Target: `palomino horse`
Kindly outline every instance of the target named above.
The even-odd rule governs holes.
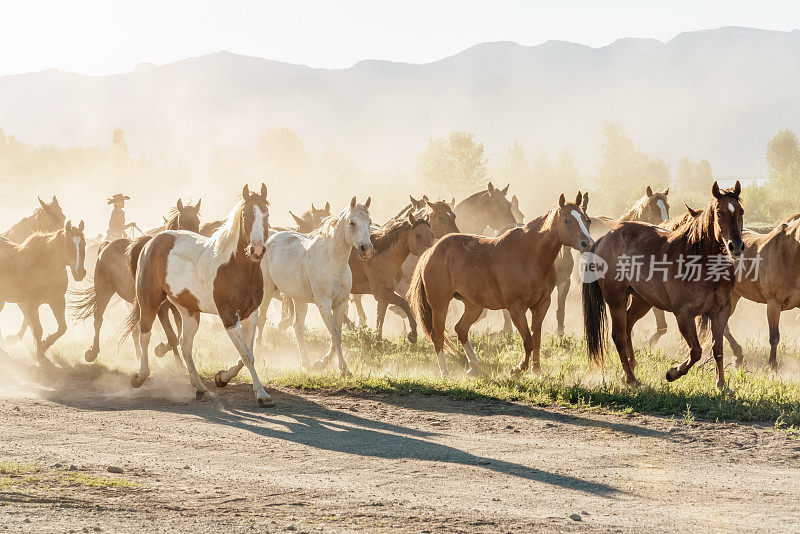
[[[542,323],[550,302],[550,296],[555,285],[554,261],[562,245],[572,246],[581,251],[587,250],[593,243],[588,231],[588,218],[581,208],[582,195],[579,191],[574,203],[567,203],[562,193],[558,207],[520,227],[515,228],[498,237],[492,238],[463,234],[452,234],[443,238],[422,255],[413,276],[408,298],[424,330],[433,342],[441,373],[447,374],[443,350],[453,348],[445,336],[445,321],[450,301],[455,298],[463,302],[466,309],[454,329],[467,355],[471,373],[479,372],[479,363],[468,337],[469,329],[485,309],[507,309],[524,342],[525,356],[513,372],[521,372],[527,369],[533,353],[533,371],[540,371],[539,355]],[[531,309],[533,335],[526,322],[526,312]]]
[[[361,259],[354,249],[351,253],[349,262],[353,282],[351,292],[356,295],[371,294],[377,301],[377,320],[376,324],[377,338],[381,339],[386,310],[390,303],[399,307],[409,319],[410,325],[409,341],[415,344],[417,337],[417,325],[408,303],[403,297],[396,293],[395,289],[401,278],[403,263],[410,254],[419,256],[434,243],[434,235],[430,223],[423,218],[417,219],[412,211],[408,211],[405,217],[393,220],[371,234],[374,252],[369,259]]]
[[[633,325],[653,307],[672,312],[675,316],[681,334],[689,347],[689,356],[679,365],[669,369],[665,378],[672,381],[684,375],[701,358],[702,350],[694,319],[701,316],[709,320],[713,339],[712,351],[717,369],[717,388],[725,389],[723,362],[723,333],[731,312],[731,294],[734,284],[734,259],[740,256],[745,247],[741,237],[743,211],[739,198],[741,186],[738,181],[732,190],[721,190],[715,181],[710,202],[698,217],[684,216],[684,222],[673,231],[640,222],[624,222],[619,224],[597,242],[592,252],[605,263],[608,275],[583,285],[584,322],[589,356],[594,362],[602,362],[605,349],[606,303],[611,311],[612,337],[621,359],[625,384],[639,385],[633,373],[636,364],[631,338]]]
[[[453,209],[457,219],[460,231],[468,234],[483,235],[487,226],[495,231],[508,226],[515,225],[517,221],[514,216],[511,203],[506,197],[510,184],[502,189],[496,189],[490,181],[486,190],[474,194],[457,204]]]
[[[669,188],[662,191],[653,191],[651,187],[647,185],[645,194],[634,203],[630,210],[617,219],[613,219],[605,216],[590,217],[590,231],[593,238],[597,240],[620,222],[631,221],[639,221],[661,226],[669,220],[669,204],[668,200]],[[558,296],[556,316],[558,335],[563,337],[564,329],[566,299],[570,288],[574,264],[574,259],[570,250],[564,249],[556,262]],[[656,330],[649,339],[652,348],[667,331],[667,325],[664,312],[653,307],[653,314],[656,321]],[[588,194],[584,194],[584,208],[586,212],[588,201]]]
[[[731,308],[733,313],[740,298],[767,305],[767,315],[770,349],[769,364],[772,369],[778,370],[777,349],[780,339],[779,323],[781,311],[800,307],[800,278],[797,268],[800,263],[800,221],[795,215],[783,221],[769,233],[763,234],[745,230],[742,237],[746,247],[742,260],[742,268],[738,273],[731,297]],[[742,348],[726,325],[725,336],[730,344],[736,358],[737,367],[742,365],[744,360]],[[754,266],[754,262],[759,262],[755,268],[748,268]]]
[[[71,306],[75,320],[84,320],[93,317],[94,323],[94,336],[92,345],[85,353],[85,360],[92,363],[99,354],[100,331],[103,323],[103,317],[111,299],[116,294],[127,302],[133,303],[135,296],[135,282],[129,266],[127,251],[135,242],[124,237],[102,245],[94,270],[93,282],[89,287],[73,292],[76,297]],[[200,225],[199,216],[200,201],[195,205],[184,205],[179,199],[162,228],[157,229],[156,233],[162,230],[184,230],[197,233]],[[176,323],[177,331],[181,331],[181,319],[177,309],[167,301],[158,312],[158,317],[167,338],[167,343],[161,343],[155,347],[154,353],[161,358],[171,349],[176,359],[180,361],[177,337],[169,320],[169,310],[171,309]]]
[[[278,290],[292,300],[294,305],[294,329],[297,340],[301,364],[305,369],[310,367],[305,345],[304,324],[308,303],[316,303],[323,321],[331,336],[331,346],[326,356],[315,364],[316,369],[328,364],[335,353],[338,357],[339,370],[344,375],[349,374],[341,346],[341,330],[352,285],[352,277],[349,261],[351,251],[354,247],[361,258],[367,259],[372,255],[373,247],[370,237],[371,220],[369,214],[370,197],[362,206],[353,197],[348,207],[336,216],[328,217],[320,229],[309,235],[289,231],[277,232],[268,239],[266,259],[261,265],[264,282],[264,298],[267,303]],[[217,384],[226,382],[239,371],[234,369],[216,376]]]
[[[273,403],[256,374],[252,349],[260,303],[263,295],[260,261],[266,250],[265,242],[268,234],[268,207],[266,186],[262,183],[260,194],[252,193],[244,186],[242,196],[222,226],[209,238],[185,231],[164,231],[149,239],[140,239],[130,251],[131,268],[135,275],[136,299],[127,327],[131,333],[138,327],[138,344],[141,361],[140,371],[131,378],[132,387],[140,387],[149,375],[148,347],[152,325],[164,302],[168,300],[178,308],[182,318],[181,350],[190,378],[199,398],[208,392],[196,370],[192,356],[193,340],[199,326],[200,312],[218,315],[240,356],[237,372],[243,365],[249,369],[258,403],[263,406]]]
[[[5,238],[0,238],[0,310],[4,303],[11,302],[16,303],[20,306],[26,322],[30,324],[37,348],[37,361],[46,362],[45,352],[53,343],[65,333],[67,328],[65,314],[65,295],[68,283],[65,267],[69,267],[75,280],[79,281],[83,279],[86,273],[84,266],[85,242],[83,220],[76,228],[68,220],[60,230],[50,233],[34,233],[19,245]],[[38,309],[41,304],[48,304],[58,324],[57,331],[42,340],[42,327],[40,322]]]

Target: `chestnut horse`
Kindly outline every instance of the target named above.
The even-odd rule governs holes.
[[[597,262],[607,264],[607,275],[583,285],[584,322],[589,358],[598,363],[603,361],[605,346],[606,303],[611,311],[612,336],[621,360],[625,384],[639,386],[633,372],[636,364],[631,338],[633,325],[653,307],[672,312],[675,316],[681,334],[689,348],[689,355],[680,365],[671,367],[665,376],[670,382],[684,375],[701,358],[702,350],[695,322],[697,316],[709,319],[713,341],[712,351],[717,369],[717,387],[723,391],[725,387],[723,360],[723,333],[731,312],[731,294],[734,284],[734,260],[741,255],[745,247],[741,237],[743,211],[739,198],[741,187],[739,181],[731,190],[721,190],[715,181],[712,190],[713,197],[708,206],[696,217],[688,216],[674,231],[639,222],[621,222],[599,240],[593,250]]]
[[[352,286],[351,293],[355,295],[372,294],[377,301],[377,317],[376,326],[377,338],[381,339],[386,310],[390,303],[399,307],[410,320],[409,342],[415,343],[417,339],[417,325],[408,303],[405,298],[396,293],[395,289],[402,275],[403,262],[412,254],[419,256],[434,243],[434,234],[428,221],[423,218],[417,219],[412,211],[408,211],[405,217],[392,220],[381,228],[371,232],[371,238],[374,248],[374,254],[368,259],[361,259],[354,249],[351,253],[349,263],[352,274]]]
[[[533,354],[533,371],[540,371],[539,355],[542,323],[550,302],[550,296],[555,285],[554,260],[564,244],[582,251],[588,250],[593,242],[588,229],[588,218],[581,208],[582,195],[579,191],[574,203],[567,203],[562,193],[558,207],[520,227],[515,228],[498,237],[492,238],[463,234],[449,234],[422,255],[413,276],[408,298],[424,330],[433,342],[441,373],[447,373],[443,352],[444,348],[454,349],[445,335],[445,321],[450,301],[455,298],[463,302],[466,309],[454,329],[467,355],[471,373],[479,373],[479,363],[468,337],[469,329],[485,309],[507,309],[523,340],[525,356],[513,372],[518,373],[527,369]],[[526,322],[526,310],[532,311],[532,334]]]
[[[130,265],[135,277],[136,298],[128,324],[128,332],[138,329],[138,351],[141,359],[140,370],[130,378],[132,387],[140,387],[149,375],[148,347],[152,325],[164,302],[168,300],[179,309],[182,320],[181,350],[190,378],[199,398],[208,392],[196,370],[192,356],[193,340],[199,326],[201,312],[218,315],[240,356],[239,368],[246,366],[250,373],[258,403],[264,407],[273,403],[256,374],[252,349],[263,289],[260,261],[266,250],[266,238],[268,234],[268,207],[266,186],[262,183],[260,193],[251,193],[245,184],[242,193],[242,198],[235,206],[223,225],[209,238],[185,231],[164,231],[149,239],[140,239],[130,251]]]
[[[129,267],[127,251],[136,242],[126,238],[121,238],[102,245],[94,269],[92,284],[87,288],[72,292],[75,297],[71,305],[75,319],[84,320],[93,317],[94,323],[94,334],[92,346],[85,352],[85,360],[92,363],[99,354],[100,331],[103,323],[103,317],[111,299],[116,294],[127,302],[133,303],[135,296],[135,287],[134,278]],[[195,205],[184,205],[179,198],[164,226],[156,230],[184,230],[197,233],[200,225],[199,215],[200,201]],[[172,310],[177,330],[181,331],[181,320],[177,309],[166,301],[158,313],[158,317],[167,338],[167,343],[161,343],[154,348],[155,356],[162,357],[171,349],[176,359],[180,361],[177,336],[169,320],[169,310]]]
[[[496,231],[516,223],[511,202],[506,197],[510,184],[502,189],[496,189],[490,181],[486,190],[473,194],[456,205],[453,209],[461,232],[477,235],[483,235],[486,228],[488,227]]]
[[[76,228],[68,220],[60,230],[50,233],[34,233],[19,245],[5,238],[0,238],[0,311],[5,303],[12,302],[19,305],[26,321],[31,327],[37,350],[37,362],[46,363],[45,351],[66,332],[65,299],[68,283],[65,267],[69,268],[75,281],[81,281],[86,273],[84,266],[85,247],[84,224],[82,220]],[[40,322],[38,309],[41,304],[48,304],[58,324],[57,331],[42,340],[42,327]]]
[[[781,312],[800,307],[800,274],[797,269],[800,264],[800,222],[795,215],[784,220],[768,234],[761,234],[746,230],[742,233],[746,248],[742,260],[744,262],[735,283],[731,297],[732,314],[741,298],[766,305],[770,347],[769,364],[774,371],[778,369],[777,350],[780,339],[779,322]],[[725,337],[729,342],[736,358],[737,367],[742,365],[744,360],[742,348],[726,326]],[[758,264],[755,268],[751,268],[756,260]]]

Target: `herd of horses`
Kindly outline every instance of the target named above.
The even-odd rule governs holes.
[[[266,185],[252,193],[246,185],[226,219],[201,224],[200,205],[177,203],[162,225],[136,240],[124,238],[97,244],[92,281],[68,292],[67,267],[77,283],[86,276],[87,247],[83,221],[74,226],[65,216],[56,198],[40,202],[36,210],[0,237],[0,311],[5,303],[18,304],[24,317],[21,331],[6,341],[18,339],[29,327],[36,343],[36,360],[47,364],[46,351],[66,330],[66,297],[69,293],[75,318],[94,320],[94,338],[84,358],[91,363],[99,356],[102,319],[114,294],[132,305],[124,330],[132,337],[140,365],[130,384],[139,388],[149,376],[149,348],[153,324],[158,318],[167,339],[153,348],[158,357],[171,352],[185,366],[199,398],[209,392],[196,370],[191,351],[202,313],[217,315],[238,353],[238,363],[214,376],[215,385],[222,388],[246,366],[259,405],[273,402],[257,375],[253,350],[256,334],[263,331],[267,308],[275,298],[283,305],[281,326],[293,325],[302,368],[323,369],[335,358],[341,374],[349,374],[342,348],[342,329],[351,300],[355,305],[360,325],[366,321],[360,296],[370,294],[377,300],[376,332],[380,338],[387,309],[409,320],[409,341],[416,342],[418,323],[432,342],[442,376],[447,374],[444,353],[457,350],[445,327],[451,300],[459,300],[464,308],[453,330],[467,357],[469,374],[480,374],[480,363],[469,338],[470,327],[489,310],[503,310],[507,326],[516,328],[523,341],[524,355],[511,372],[539,371],[542,322],[556,291],[558,334],[563,336],[566,300],[575,272],[574,250],[603,260],[609,274],[583,281],[582,301],[585,335],[590,359],[601,364],[606,352],[607,320],[628,386],[637,386],[631,331],[636,322],[652,310],[657,322],[651,346],[668,330],[664,312],[672,312],[689,350],[686,360],[666,372],[669,382],[685,374],[700,358],[705,338],[710,337],[719,390],[724,390],[723,339],[727,338],[740,366],[743,352],[728,328],[728,320],[741,298],[766,304],[770,336],[770,365],[776,369],[780,312],[800,305],[800,213],[763,232],[744,228],[740,184],[725,190],[714,184],[707,206],[670,218],[669,192],[650,189],[620,218],[587,215],[589,194],[579,192],[572,202],[561,195],[556,206],[524,224],[518,198],[491,184],[460,202],[414,198],[383,226],[372,224],[369,197],[362,204],[354,197],[342,210],[332,213],[330,203],[297,216],[290,212],[296,228],[270,227]],[[315,363],[308,359],[305,337],[305,320],[309,303],[316,305],[331,338],[329,352]],[[681,274],[687,253],[700,258],[703,266],[714,258],[725,258],[716,268],[729,276],[687,278]],[[660,265],[665,277],[615,277],[627,257],[644,257],[643,270]],[[58,330],[44,339],[38,309],[43,303],[51,307]],[[761,266],[757,273],[738,273],[737,261],[758,256]]]

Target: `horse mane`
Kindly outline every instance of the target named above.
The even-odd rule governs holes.
[[[344,211],[337,215],[331,215],[323,219],[322,223],[319,228],[316,229],[309,234],[311,237],[319,235],[329,237],[333,237],[334,234],[340,220],[344,215]]]
[[[645,205],[647,204],[650,198],[646,194],[636,201],[633,205],[619,220],[620,221],[637,220],[641,219]]]
[[[548,212],[533,219],[528,223],[524,225],[525,228],[540,232],[546,232],[552,229],[555,223],[557,212],[558,214],[558,208],[551,208]]]
[[[373,244],[375,254],[383,252],[387,250],[393,246],[403,232],[409,229],[412,230],[421,224],[429,224],[427,220],[418,218],[412,226],[411,222],[406,218],[396,218],[389,221],[382,227],[372,232],[370,237]]]
[[[235,249],[238,243],[239,236],[241,229],[241,214],[245,204],[244,200],[240,199],[234,206],[225,220],[215,232],[208,238],[213,244],[215,254],[220,254],[228,250]]]
[[[689,245],[698,245],[706,240],[716,242],[717,240],[714,230],[714,219],[713,208],[719,199],[713,199],[697,217],[693,217],[686,213],[684,221],[676,221],[676,227],[671,232],[668,238],[670,242],[682,237],[686,237]],[[728,192],[723,192],[720,198],[731,198],[741,202],[739,198]]]

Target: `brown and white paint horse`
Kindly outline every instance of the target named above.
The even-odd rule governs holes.
[[[162,305],[167,299],[178,308],[182,318],[181,350],[190,378],[199,398],[208,392],[196,370],[192,356],[193,340],[199,326],[200,312],[218,315],[240,356],[239,369],[245,365],[250,373],[258,403],[263,406],[271,405],[272,401],[259,379],[254,366],[253,343],[263,291],[263,283],[260,262],[265,253],[268,233],[268,216],[267,187],[262,183],[260,194],[252,193],[244,185],[242,196],[223,225],[209,238],[185,231],[164,231],[144,243],[140,241],[131,251],[131,265],[136,281],[136,302],[128,324],[130,332],[138,327],[140,370],[130,378],[132,386],[140,387],[149,375],[148,348],[152,325]]]

